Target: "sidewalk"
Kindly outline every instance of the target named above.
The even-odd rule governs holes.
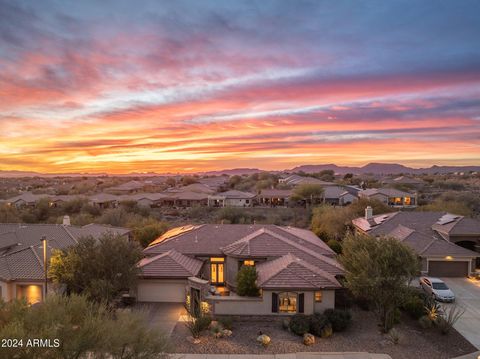
[[[169,357],[172,359],[392,359],[388,354],[374,354],[362,352],[334,352],[330,353],[326,352],[299,352],[301,353],[277,354],[262,354],[258,355],[250,354],[173,354]]]

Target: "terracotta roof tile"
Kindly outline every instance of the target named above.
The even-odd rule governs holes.
[[[138,265],[141,271],[143,277],[168,278],[185,278],[198,275],[199,272],[203,264],[203,262],[197,259],[186,256],[172,249],[171,250],[153,257],[142,259]]]

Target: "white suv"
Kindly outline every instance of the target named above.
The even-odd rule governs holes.
[[[420,285],[425,292],[436,300],[446,302],[454,302],[455,298],[454,294],[443,281],[437,278],[429,277],[420,277],[419,281]]]

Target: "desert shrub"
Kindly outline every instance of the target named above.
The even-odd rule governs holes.
[[[321,333],[321,337],[324,338],[328,338],[332,336],[333,332],[332,325],[330,323],[326,323],[328,324],[322,329]]]
[[[335,253],[340,254],[342,251],[342,246],[340,242],[334,239],[331,239],[327,241],[327,244]]]
[[[184,323],[194,338],[198,338],[203,331],[207,329],[210,325],[212,321],[211,317],[207,315],[202,315],[198,317],[194,317],[193,315],[189,314],[186,321]]]
[[[442,334],[448,334],[448,333],[456,322],[460,319],[464,312],[464,310],[455,305],[449,307],[443,308],[442,315],[437,316],[435,323],[440,330]]]
[[[354,301],[360,309],[364,310],[365,311],[369,311],[370,309],[371,304],[369,300],[366,298],[360,296],[356,296],[358,297],[355,297]]]
[[[231,317],[222,317],[218,319],[218,321],[225,329],[232,330],[233,324],[233,318]]]
[[[388,333],[388,337],[391,342],[396,345],[399,343],[400,339],[400,335],[398,331],[394,328],[392,328]]]
[[[288,330],[289,329],[290,319],[291,318],[284,318],[282,321],[282,327],[284,330]]]
[[[418,296],[410,296],[403,305],[402,308],[412,319],[418,319],[422,317],[425,313],[425,305],[423,300]]]
[[[257,276],[256,268],[253,266],[242,266],[242,267],[237,274],[236,283],[237,281],[237,294],[241,296],[259,296],[259,290],[256,284]]]
[[[423,316],[419,318],[418,322],[421,328],[426,329],[431,328],[433,323],[431,319],[427,315],[423,315]]]
[[[324,311],[325,318],[326,317],[331,324],[332,326],[333,331],[338,332],[344,331],[349,325],[351,322],[351,313],[347,311],[341,310],[332,309],[328,309]]]
[[[302,335],[309,332],[310,326],[310,317],[302,314],[297,314],[292,317],[289,324],[289,327],[292,332],[297,335]]]
[[[317,336],[321,336],[322,331],[329,323],[328,317],[324,315],[319,313],[316,313],[311,317],[310,322],[310,333],[311,333]]]

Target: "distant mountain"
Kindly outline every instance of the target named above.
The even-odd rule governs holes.
[[[55,174],[49,173],[44,173],[29,171],[8,171],[0,170],[0,178],[10,178],[33,177],[93,177],[108,176],[108,173],[53,173]]]
[[[245,174],[248,175],[256,173],[264,172],[263,170],[255,168],[237,168],[233,169],[230,169],[214,171],[210,171],[202,173],[203,175],[214,176],[224,175],[225,174],[230,176],[237,175],[241,175]]]
[[[316,173],[325,170],[332,170],[336,173],[341,174],[351,173],[358,174],[363,174],[370,173],[379,175],[398,174],[402,173],[409,174],[428,174],[443,173],[462,172],[475,171],[480,172],[480,166],[434,166],[427,168],[412,168],[400,164],[378,163],[370,163],[364,166],[358,167],[338,166],[334,164],[312,165],[304,165],[293,168],[288,172],[298,172],[302,171],[306,173]]]

